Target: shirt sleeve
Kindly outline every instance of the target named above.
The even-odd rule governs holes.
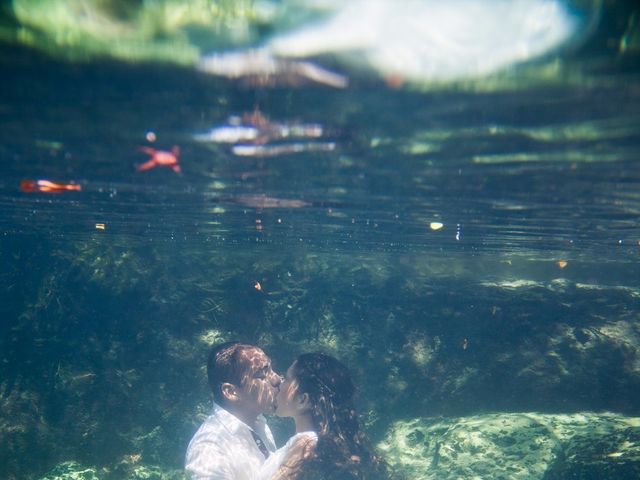
[[[212,442],[201,441],[189,448],[186,455],[185,468],[189,479],[194,480],[235,480],[236,476],[230,463],[228,453],[225,453],[216,443]]]
[[[277,472],[282,462],[282,458],[284,454],[284,448],[277,450],[270,455],[262,466],[261,469],[256,476],[255,480],[271,480]]]

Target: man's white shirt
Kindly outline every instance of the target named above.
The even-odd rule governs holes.
[[[250,427],[218,405],[214,403],[212,412],[202,424],[190,442],[187,450],[185,468],[192,480],[253,480],[259,477],[261,467],[265,461],[265,457],[258,447],[252,435]],[[257,420],[255,431],[263,441],[270,452],[275,451],[275,443],[271,432],[267,425],[264,417],[260,415]]]

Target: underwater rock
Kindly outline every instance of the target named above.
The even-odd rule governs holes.
[[[100,480],[102,477],[98,475],[96,469],[85,467],[74,461],[68,461],[60,464],[55,467],[40,480]]]
[[[640,417],[628,417],[611,413],[542,414],[538,413],[498,413],[450,419],[415,418],[396,422],[388,431],[385,440],[377,445],[392,466],[405,472],[408,478],[435,479],[484,478],[524,478],[531,479],[564,478],[590,478],[607,479],[621,478],[617,473],[630,472],[625,478],[636,478],[640,471]],[[569,472],[584,471],[587,464],[599,467],[598,476],[575,476]]]
[[[142,480],[184,480],[187,478],[185,474],[182,470],[164,470],[158,466],[139,464],[129,461],[124,461],[117,465],[113,470],[105,469],[99,470],[93,467],[86,467],[74,461],[68,461],[59,464],[39,480],[94,480],[115,479]]]
[[[183,480],[187,478],[183,470],[164,470],[157,466],[153,465],[137,464],[134,462],[123,461],[115,468],[110,478],[124,478],[132,480]]]

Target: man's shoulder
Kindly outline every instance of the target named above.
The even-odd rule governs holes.
[[[224,427],[214,415],[210,415],[205,419],[192,438],[187,448],[185,462],[185,469],[193,479],[199,478],[224,479],[234,478],[231,460],[233,458],[228,439]]]
[[[227,417],[229,413],[218,415],[215,411],[205,419],[192,438],[187,449],[185,463],[185,468],[191,479],[243,479],[253,478],[254,473],[259,471],[260,466],[264,459],[261,453],[257,450],[249,428],[237,419]]]
[[[212,414],[206,417],[193,436],[189,446],[196,445],[203,442],[207,443],[212,442],[217,442],[222,439],[232,436],[232,434],[222,420],[215,414]]]

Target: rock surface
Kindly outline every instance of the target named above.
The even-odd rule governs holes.
[[[419,418],[396,422],[390,429],[384,441],[378,445],[389,463],[406,474],[407,478],[436,479],[542,479],[593,478],[604,479],[637,478],[640,474],[640,418],[607,413],[546,414],[536,413],[503,413],[480,415],[454,419],[439,419]]]

